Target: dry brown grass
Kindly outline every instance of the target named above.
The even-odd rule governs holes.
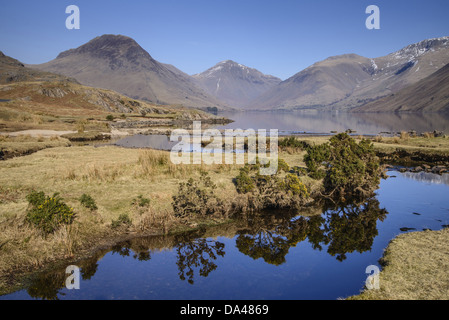
[[[361,295],[350,297],[350,299],[377,300],[449,300],[449,279],[447,275],[449,268],[449,247],[447,244],[449,240],[449,229],[444,229],[440,231],[432,231],[414,232],[400,235],[390,243],[384,254],[383,261],[386,265],[381,272],[379,280],[380,289],[376,290],[365,290]]]
[[[50,148],[65,146],[70,146],[70,142],[66,139],[58,137],[54,137],[46,138],[42,136],[33,137],[27,134],[15,137],[6,135],[0,135],[0,150],[2,150],[6,159],[13,156],[19,156],[33,153],[43,149]]]
[[[133,222],[128,232],[142,233],[167,232],[181,223],[174,217],[172,206],[172,197],[178,190],[179,183],[191,177],[199,177],[202,170],[207,170],[220,190],[220,195],[232,198],[236,192],[231,179],[238,174],[238,166],[226,165],[173,165],[169,160],[169,152],[150,150],[124,149],[115,147],[96,148],[88,146],[78,147],[45,149],[28,156],[11,159],[0,163],[0,278],[10,271],[22,267],[36,267],[77,254],[84,249],[95,247],[102,240],[112,238],[124,231],[111,230],[111,222],[124,213],[129,215]],[[74,224],[68,228],[63,228],[45,238],[24,222],[28,205],[25,198],[32,190],[43,191],[47,194],[60,193],[66,203],[75,209],[77,215]],[[99,208],[95,211],[88,210],[81,205],[79,199],[84,192],[90,194]],[[151,206],[142,210],[136,210],[133,201],[139,195],[143,195],[151,200]]]
[[[400,133],[400,138],[401,140],[405,140],[406,141],[410,139],[410,134],[407,132],[403,131],[401,132]]]

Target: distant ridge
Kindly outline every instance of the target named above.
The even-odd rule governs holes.
[[[255,69],[251,68],[230,60],[226,60],[203,72],[193,76],[201,88],[218,99],[236,107],[245,108],[255,99],[281,82],[281,79],[270,75],[266,75]]]
[[[136,99],[141,99],[157,104],[176,104],[203,109],[213,108],[220,109],[228,109],[227,105],[210,96],[197,86],[191,78],[181,73],[175,72],[173,68],[158,62],[133,39],[122,35],[102,35],[79,47],[62,52],[53,60],[43,64],[29,66],[34,68],[76,78],[80,83],[95,87],[110,89]]]
[[[47,72],[45,72],[28,68],[22,63],[15,59],[5,55],[4,53],[0,51],[0,84],[6,84],[15,82],[36,81],[59,81],[61,80],[75,82],[77,80]]]
[[[211,111],[230,110],[234,107],[246,110],[285,111],[310,109],[325,110],[351,110],[369,104],[377,100],[388,97],[428,77],[449,63],[449,37],[428,39],[407,46],[386,56],[375,58],[368,58],[355,54],[345,54],[331,57],[310,66],[284,81],[230,60],[224,61],[201,73],[190,76],[173,66],[157,62],[131,38],[120,35],[102,35],[77,48],[60,53],[56,59],[44,64],[31,67],[77,79],[80,83],[95,87],[111,89],[136,99],[141,99],[157,104],[177,104]],[[403,108],[394,108],[398,113],[409,109]],[[423,111],[430,110],[427,106]]]
[[[449,63],[447,65],[420,81],[384,98],[375,101],[354,109],[355,112],[449,112]]]
[[[372,59],[353,54],[340,55],[318,62],[279,84],[262,95],[251,104],[250,109],[267,110],[293,110],[297,109],[346,110],[363,105],[396,92],[423,79],[449,63],[449,37],[441,37],[422,41],[408,46],[386,56]]]

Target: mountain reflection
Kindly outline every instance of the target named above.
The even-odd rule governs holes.
[[[425,182],[433,184],[442,184],[449,185],[449,174],[445,173],[441,175],[425,172],[413,173],[415,172],[405,172],[403,173],[399,173],[403,176],[407,178],[422,182]]]
[[[138,238],[120,243],[107,250],[100,251],[94,256],[77,264],[80,268],[82,280],[87,281],[94,277],[98,269],[99,260],[107,254],[116,254],[127,259],[131,258],[146,263],[151,263],[151,255],[163,250],[168,250],[176,253],[176,262],[179,279],[193,285],[197,276],[207,277],[218,268],[217,263],[219,257],[224,258],[225,254],[225,244],[214,239],[218,234],[230,238],[235,238],[236,247],[242,253],[254,259],[263,259],[267,264],[280,265],[286,262],[286,256],[291,248],[304,241],[310,243],[313,249],[322,251],[325,246],[328,254],[335,257],[339,261],[345,261],[347,253],[357,252],[362,253],[371,249],[374,239],[377,235],[377,221],[383,221],[388,213],[385,209],[380,209],[378,199],[372,198],[361,203],[344,206],[334,206],[327,204],[317,210],[324,213],[320,215],[300,216],[285,212],[278,212],[251,214],[227,229],[216,229],[211,232],[207,228],[174,236],[152,237]],[[56,300],[66,295],[65,286],[66,275],[64,269],[57,272],[42,273],[33,277],[27,287],[27,291],[30,297],[37,299]]]

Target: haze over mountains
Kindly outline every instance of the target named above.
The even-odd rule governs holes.
[[[375,100],[384,101],[390,96],[428,77],[449,63],[449,37],[445,37],[425,40],[380,58],[368,58],[353,54],[335,56],[316,63],[284,81],[230,60],[224,61],[201,73],[191,76],[171,65],[160,63],[154,59],[132,39],[124,36],[106,35],[96,38],[84,45],[61,53],[56,59],[44,64],[31,66],[41,70],[57,73],[77,79],[82,84],[114,90],[131,97],[161,104],[176,104],[203,109],[213,109],[224,110],[234,108],[245,110],[286,111],[308,109],[331,110],[364,110],[361,106],[366,105]],[[392,111],[441,111],[445,109],[440,105],[437,107],[433,103],[418,107],[376,107],[375,110]],[[429,82],[448,81],[443,76],[439,75]],[[439,100],[440,95],[435,95],[433,101]],[[416,93],[410,89],[409,94]]]

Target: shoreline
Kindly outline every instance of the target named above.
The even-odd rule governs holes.
[[[346,298],[348,300],[449,300],[449,280],[447,277],[447,271],[449,268],[449,248],[447,244],[449,240],[449,228],[444,228],[440,230],[433,230],[417,231],[401,234],[391,240],[388,246],[384,249],[384,253],[379,262],[382,268],[379,274],[379,289],[369,289],[365,288],[361,290],[360,294],[351,296]]]
[[[139,150],[125,149],[120,159],[116,159],[117,147],[106,146],[106,155],[99,156],[101,152],[90,146],[85,147],[58,147],[44,149],[30,155],[7,160],[0,163],[12,168],[16,166],[34,166],[35,161],[31,158],[47,161],[42,164],[42,173],[53,171],[45,167],[45,163],[58,163],[62,166],[60,159],[69,158],[74,156],[84,160],[99,158],[98,167],[100,171],[105,177],[90,176],[89,168],[81,168],[76,166],[63,172],[64,177],[59,177],[59,172],[56,167],[53,179],[54,183],[48,186],[47,190],[59,191],[63,189],[65,194],[71,195],[69,199],[73,204],[77,197],[74,193],[74,189],[81,193],[84,179],[90,185],[92,180],[93,186],[89,186],[93,190],[102,185],[114,190],[117,179],[109,175],[108,170],[114,166],[119,166],[119,172],[131,164],[135,166],[139,158]],[[158,227],[140,232],[131,232],[125,229],[115,230],[109,230],[109,221],[114,218],[116,214],[124,209],[130,211],[129,204],[123,205],[112,212],[108,212],[108,200],[104,199],[98,215],[91,219],[98,219],[102,224],[99,230],[87,235],[84,243],[77,248],[77,252],[72,256],[66,254],[65,250],[52,257],[47,257],[36,264],[31,264],[10,270],[0,276],[3,284],[10,284],[15,281],[19,283],[29,275],[35,273],[37,269],[48,268],[63,264],[81,260],[93,255],[97,252],[119,242],[135,238],[168,234],[195,230],[198,226],[195,221],[190,221],[186,224],[176,223],[168,229]],[[154,210],[162,213],[167,207],[160,207],[169,197],[170,192],[176,189],[179,178],[175,175],[172,179],[172,186],[156,194],[157,201]],[[38,185],[38,182],[26,181],[24,179],[25,184],[15,197],[9,210],[11,215],[18,210],[14,208],[24,208],[23,194],[24,190],[28,190],[29,186]],[[218,171],[216,177],[227,178],[234,176],[228,172]],[[326,136],[312,137],[314,143],[321,143],[326,141]],[[153,189],[153,182],[145,184],[145,189]],[[0,253],[8,243],[1,241],[0,246]],[[27,177],[24,173],[17,169],[15,173],[22,177]],[[208,219],[208,223],[219,224],[224,222]],[[70,178],[73,169],[75,178]],[[53,184],[57,185],[60,189],[55,190]],[[72,187],[73,182],[80,187]],[[127,192],[136,196],[137,192]],[[180,231],[176,231],[180,227],[184,228]],[[165,194],[169,189],[168,198]],[[308,137],[302,140],[312,139]],[[130,177],[131,181],[136,178]],[[79,160],[74,160],[75,164]],[[15,205],[14,201],[19,201]],[[82,212],[84,216],[87,212]],[[32,232],[31,237],[35,237]],[[128,185],[124,182],[123,186]],[[126,199],[127,195],[122,197]],[[87,163],[84,167],[88,167]],[[87,178],[83,178],[86,174]]]

